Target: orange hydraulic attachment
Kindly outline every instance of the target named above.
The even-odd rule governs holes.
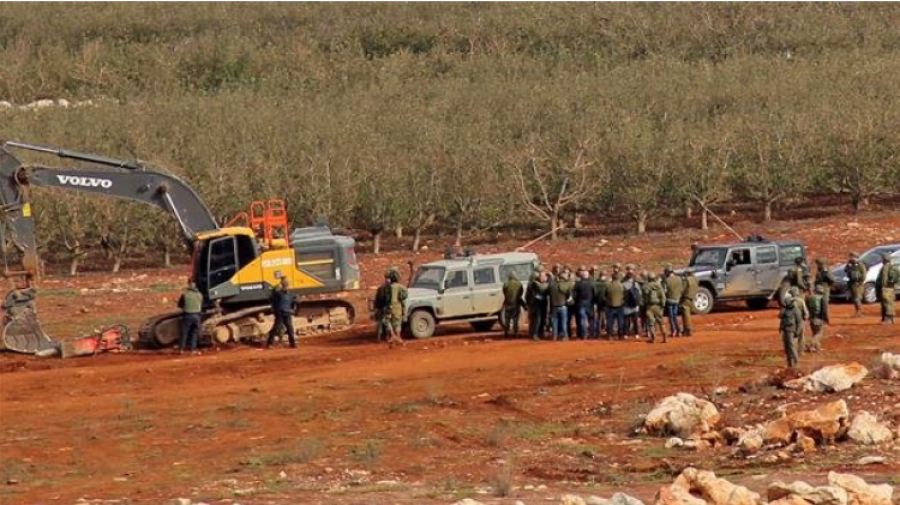
[[[249,214],[245,212],[238,213],[228,224],[229,227],[242,221],[253,230],[257,237],[269,247],[275,246],[276,241],[286,240],[288,236],[288,222],[285,201],[278,199],[271,199],[267,202],[255,201],[251,203]]]

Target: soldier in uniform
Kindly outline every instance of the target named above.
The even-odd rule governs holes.
[[[788,368],[796,368],[799,359],[798,352],[798,330],[803,324],[798,312],[795,307],[795,298],[788,293],[783,299],[784,306],[781,310],[780,315],[780,324],[779,329],[781,333]]]
[[[616,329],[615,335],[622,341],[625,335],[624,307],[623,309],[625,290],[618,272],[613,272],[611,279],[607,284],[606,289],[605,303],[606,307],[606,321],[607,325],[606,329],[609,340],[614,337],[613,328],[615,325]]]
[[[377,289],[373,303],[374,307],[374,312],[376,324],[376,337],[378,342],[384,341],[389,334],[389,330],[385,323],[385,311],[388,310],[390,293],[391,277],[391,271],[387,270],[384,274],[384,280],[381,286]]]
[[[792,286],[789,290],[789,295],[793,298],[794,302],[793,306],[801,322],[800,326],[796,329],[798,343],[797,350],[798,355],[802,354],[805,349],[805,321],[809,320],[809,312],[804,299],[801,295],[800,287]]]
[[[807,307],[809,314],[810,327],[812,334],[811,340],[807,343],[805,351],[809,352],[817,352],[821,351],[821,341],[823,334],[825,319],[825,308],[824,293],[825,289],[823,285],[817,284],[812,295],[807,299]]]
[[[592,337],[599,338],[602,332],[605,327],[606,295],[608,280],[605,273],[598,268],[595,272],[594,288],[595,316],[592,329]]]
[[[654,343],[656,339],[656,332],[658,328],[662,337],[663,344],[667,342],[665,330],[663,326],[663,307],[666,302],[666,297],[664,289],[655,273],[650,272],[647,277],[647,281],[643,288],[645,315],[645,329],[648,343]]]
[[[546,273],[541,270],[534,273],[526,294],[526,300],[529,319],[529,336],[534,340],[539,340],[544,338],[545,321],[547,316],[547,292],[548,286]]]
[[[664,271],[663,285],[666,294],[665,309],[665,314],[669,322],[669,333],[672,338],[681,336],[681,327],[678,320],[678,312],[684,290],[684,279],[679,275],[675,274],[670,264],[666,264]]]
[[[882,260],[883,264],[882,269],[876,280],[876,290],[881,306],[882,324],[894,324],[895,310],[896,287],[900,282],[900,268],[896,267],[891,264],[891,258],[889,254],[882,254]]]
[[[802,257],[797,257],[795,260],[795,266],[788,271],[787,278],[790,286],[798,288],[801,297],[805,298],[806,294],[809,290],[809,272]]]
[[[821,286],[823,290],[822,295],[823,308],[822,309],[822,319],[825,324],[830,324],[829,312],[828,312],[830,297],[830,293],[836,281],[834,276],[827,267],[827,262],[824,258],[820,257],[816,259],[815,287]]]
[[[504,320],[504,338],[509,337],[509,335],[518,336],[520,313],[525,304],[524,299],[524,288],[514,272],[509,272],[508,279],[502,289],[504,297],[503,310]]]
[[[845,271],[848,281],[848,286],[855,309],[855,317],[859,317],[863,314],[861,312],[863,301],[865,280],[867,272],[866,266],[862,263],[858,261],[858,255],[851,252],[849,260],[845,267]]]
[[[694,308],[694,301],[699,289],[699,283],[691,270],[687,270],[684,275],[684,291],[680,302],[682,314],[682,323],[683,321],[682,335],[686,337],[692,336],[692,315]]]
[[[389,274],[390,283],[385,303],[383,322],[386,326],[389,335],[388,344],[391,348],[397,345],[404,345],[401,335],[402,325],[402,320],[408,295],[406,288],[400,282],[400,276],[399,272],[395,270],[391,270]]]

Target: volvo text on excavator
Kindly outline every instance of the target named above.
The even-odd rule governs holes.
[[[334,235],[328,227],[307,227],[290,232],[285,204],[281,201],[254,202],[248,212],[241,214],[221,228],[204,202],[189,185],[176,176],[133,162],[54,148],[9,141],[0,146],[0,210],[5,218],[0,229],[4,255],[3,275],[13,285],[3,301],[4,317],[0,349],[35,354],[53,343],[40,327],[35,301],[40,264],[36,243],[34,216],[30,195],[32,188],[43,187],[139,202],[152,205],[172,215],[178,223],[191,250],[191,274],[206,302],[202,338],[221,344],[257,338],[266,334],[274,322],[267,301],[273,288],[281,277],[288,277],[293,294],[303,297],[293,322],[299,334],[325,333],[350,327],[356,315],[352,304],[337,297],[342,292],[360,289],[360,272],[351,237]],[[171,312],[151,318],[141,326],[139,341],[142,345],[167,346],[177,341],[180,329],[180,312]],[[14,148],[50,154],[96,165],[97,169],[61,168],[23,164],[11,153]],[[11,269],[9,257],[15,255],[22,267]]]

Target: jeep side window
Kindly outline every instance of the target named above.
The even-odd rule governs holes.
[[[732,266],[739,265],[751,265],[750,250],[748,249],[736,249],[731,251],[729,261]]]
[[[447,278],[445,282],[445,289],[450,289],[462,287],[466,287],[468,283],[465,270],[458,270],[456,271],[452,271],[447,274]]]
[[[782,266],[795,266],[795,259],[803,256],[803,250],[801,245],[783,245],[779,247],[779,264]]]
[[[500,266],[500,281],[505,282],[511,272],[515,273],[518,279],[524,283],[530,280],[534,271],[534,266],[530,263],[525,263],[523,264],[508,264]]]
[[[493,267],[487,267],[485,268],[480,268],[473,271],[474,283],[476,285],[488,285],[496,283],[495,273]]]
[[[774,246],[767,246],[765,247],[760,247],[756,249],[756,258],[758,264],[773,264],[778,262],[776,250]]]

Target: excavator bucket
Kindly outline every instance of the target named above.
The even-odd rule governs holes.
[[[56,347],[52,341],[41,328],[37,315],[34,300],[34,288],[15,289],[8,292],[2,306],[4,312],[2,338],[0,338],[0,350],[4,349],[21,353],[34,354]]]

